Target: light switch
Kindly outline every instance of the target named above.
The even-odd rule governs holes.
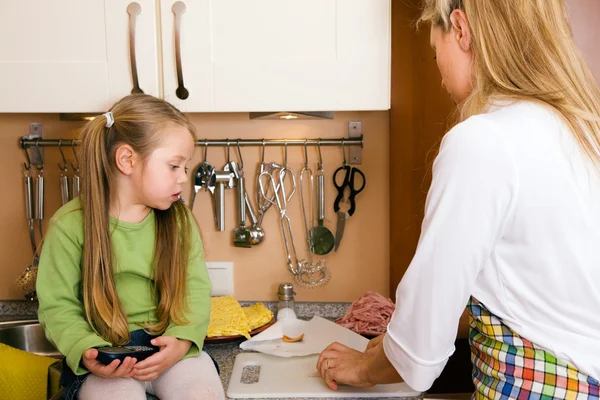
[[[206,264],[212,287],[211,296],[219,296],[234,295],[233,272],[233,262],[207,262]]]

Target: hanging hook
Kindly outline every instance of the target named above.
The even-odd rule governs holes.
[[[40,161],[40,164],[36,164],[35,166],[37,170],[43,172],[44,166],[43,158],[39,147],[39,140],[41,139],[36,139],[35,147]]]
[[[343,139],[342,137],[341,143],[342,143],[343,161],[343,166],[346,166],[347,161],[346,158],[345,141],[344,137]]]
[[[75,144],[73,139],[71,142],[71,145],[72,151],[76,161],[76,164],[71,163],[71,165],[74,171],[78,171],[79,169],[79,161],[77,153],[75,149]]]
[[[305,164],[305,168],[308,168],[308,160],[307,143],[307,139],[305,139],[304,144],[304,148]]]
[[[230,162],[230,143],[228,138],[226,139],[227,145],[227,164],[231,163]]]
[[[242,170],[243,170],[243,161],[240,146],[240,140],[239,138],[236,142],[237,149],[238,153],[239,161],[239,169]]]
[[[207,156],[208,142],[208,138],[205,138],[205,140],[204,145],[205,143],[204,152],[204,156],[203,161],[206,162],[207,160]]]
[[[28,150],[27,152],[27,147],[24,147],[24,151],[26,156],[27,162],[28,163],[23,163],[24,167],[24,168],[26,171],[30,171],[31,169],[31,162],[29,154]]]
[[[319,159],[318,166],[320,170],[322,166],[322,162],[321,145],[321,140],[319,137],[317,145],[318,149]]]
[[[266,143],[265,145],[265,140],[263,137],[262,142],[262,148],[261,163],[265,164],[264,163],[265,158],[264,160],[265,153],[265,149]]]
[[[288,165],[287,161],[288,157],[288,153],[287,149],[288,143],[287,139],[285,139],[284,144],[284,166],[286,169]]]
[[[65,171],[67,170],[67,164],[68,164],[63,151],[62,146],[62,139],[59,139],[59,145],[58,143],[59,150],[64,164],[62,167],[60,163],[58,163],[59,169]]]

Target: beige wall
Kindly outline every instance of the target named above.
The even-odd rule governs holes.
[[[363,112],[359,113],[337,113],[335,120],[277,121],[250,121],[247,114],[191,114],[191,119],[198,129],[200,138],[264,138],[347,137],[347,121],[362,121],[365,140],[362,169],[368,180],[366,188],[357,198],[357,211],[347,225],[340,251],[326,256],[327,261],[332,270],[332,281],[320,289],[296,289],[298,301],[351,301],[359,297],[365,290],[375,290],[385,295],[389,294],[389,192],[388,188],[389,176],[389,114],[385,112]],[[60,122],[57,114],[0,114],[0,178],[3,194],[0,198],[0,216],[3,226],[0,230],[0,299],[20,299],[21,295],[14,285],[14,281],[31,261],[31,252],[25,218],[22,173],[22,164],[25,160],[23,151],[19,147],[18,140],[28,133],[29,122],[43,122],[45,138],[76,138],[81,124],[74,122]],[[201,226],[208,261],[234,261],[235,295],[239,300],[274,300],[277,284],[291,279],[291,274],[287,271],[279,219],[274,207],[267,214],[263,226],[267,237],[261,245],[250,249],[236,248],[231,245],[232,231],[236,225],[235,190],[226,192],[226,232],[217,232],[213,221],[211,200],[207,193],[199,193],[193,210]],[[59,208],[60,201],[57,164],[60,160],[58,148],[46,148],[46,221]],[[326,176],[327,226],[334,232],[336,219],[331,207],[336,193],[330,179],[333,172],[341,163],[342,155],[340,147],[322,147]],[[254,200],[256,169],[260,156],[260,147],[242,147],[245,169],[250,195]],[[291,201],[290,212],[297,246],[301,254],[305,254],[304,240],[298,193]],[[289,147],[289,164],[297,173],[302,168],[303,152],[302,147]],[[214,166],[223,167],[225,160],[225,149],[210,147],[207,158]],[[267,147],[265,160],[282,163],[283,159],[283,148]],[[312,167],[316,171],[317,152],[315,148],[309,147]],[[198,146],[192,167],[201,161],[203,149]],[[184,195],[188,200],[191,183]],[[232,158],[236,159],[236,150],[232,148]],[[72,153],[67,151],[67,157],[72,158]]]

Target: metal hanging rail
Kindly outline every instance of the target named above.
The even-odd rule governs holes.
[[[358,146],[363,147],[363,136],[356,138],[339,138],[315,139],[316,138],[305,139],[212,139],[196,140],[196,146],[237,146],[238,144],[241,146],[301,146],[306,145],[311,146],[315,146],[319,145],[324,146]],[[78,146],[80,142],[78,139],[39,139],[22,137],[20,141],[22,149],[37,147],[58,147],[59,145],[65,147]]]
[[[344,148],[348,145],[349,161],[350,164],[361,164],[363,143],[362,122],[348,122],[348,137],[342,138],[333,138],[275,139],[244,139],[240,138],[236,139],[212,139],[196,140],[195,146],[213,146],[215,147],[234,146],[341,146]],[[69,147],[73,148],[81,143],[78,139],[43,139],[43,128],[41,123],[30,123],[30,131],[28,136],[23,136],[20,140],[20,145],[27,154],[27,149],[35,148],[37,150],[32,153],[30,162],[33,164],[43,164],[43,147]]]

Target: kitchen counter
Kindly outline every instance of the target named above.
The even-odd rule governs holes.
[[[12,321],[23,320],[37,320],[37,315],[28,315],[17,314],[13,315],[0,315],[0,322]]]
[[[221,379],[226,392],[229,381],[233,368],[236,355],[243,351],[239,348],[240,341],[236,342],[217,344],[207,344],[206,348],[216,360],[219,365],[221,374]],[[315,315],[332,320],[338,318],[344,314],[351,303],[297,302],[296,309],[299,318],[308,319]],[[0,322],[13,320],[30,319],[37,319],[37,302],[31,302],[13,300],[9,301],[0,301]],[[263,304],[274,312],[278,303],[265,301]],[[381,400],[400,399],[411,400],[420,399],[417,397],[409,398],[387,398],[383,399],[373,398],[373,400]],[[243,307],[252,304],[256,302],[241,301],[240,303]],[[319,398],[323,400],[343,400],[346,398]],[[282,400],[301,400],[305,398],[287,398]]]
[[[226,393],[235,360],[236,355],[243,352],[239,347],[241,341],[236,343],[216,344],[206,345],[206,348],[215,359],[219,365],[221,372],[221,379]],[[405,398],[395,397],[391,398],[370,398],[370,400],[389,400],[408,399],[413,400],[420,399],[420,397],[413,397]],[[344,400],[342,399],[350,400],[347,398],[318,398],[322,400]],[[309,398],[286,398],[284,399],[274,399],[277,400],[303,400]]]

